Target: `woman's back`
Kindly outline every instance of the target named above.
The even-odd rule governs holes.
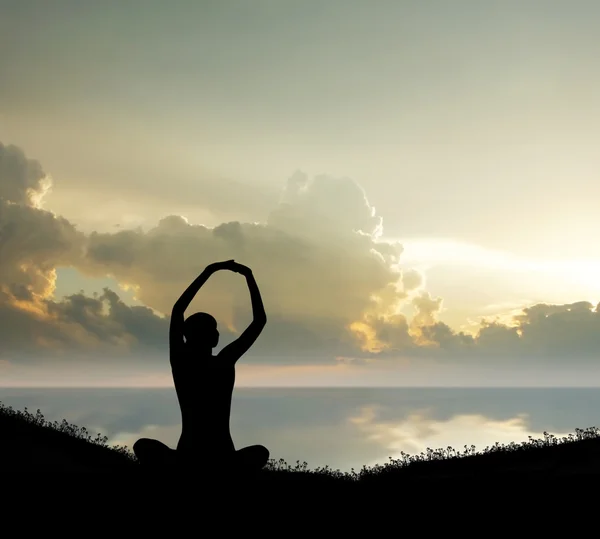
[[[235,382],[235,365],[219,362],[218,358],[211,355],[206,358],[198,357],[191,354],[184,348],[181,355],[175,357],[171,360],[174,383],[181,411],[182,421],[182,434],[178,448],[182,446],[213,444],[220,447],[224,445],[232,445],[229,425],[230,419],[232,395]]]

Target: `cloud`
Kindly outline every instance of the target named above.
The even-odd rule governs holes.
[[[529,354],[564,360],[581,358],[588,359],[597,359],[600,348],[600,304],[595,306],[588,302],[582,301],[563,305],[552,305],[540,304],[524,309],[522,314],[515,317],[516,331],[525,350]]]
[[[73,225],[66,220],[42,209],[43,197],[51,187],[51,181],[37,161],[27,159],[18,147],[0,145],[0,258],[3,262],[0,266],[0,287],[5,294],[9,294],[17,300],[31,300],[35,297],[46,297],[53,292],[55,267],[69,263],[77,257],[78,251],[83,245],[83,235],[79,234]]]
[[[3,148],[1,224],[3,264],[0,276],[4,309],[19,310],[20,329],[9,337],[15,352],[20,338],[24,348],[68,352],[68,348],[106,351],[113,347],[116,353],[134,353],[139,347],[164,351],[165,324],[173,302],[207,264],[232,257],[252,267],[258,280],[269,315],[269,324],[251,352],[262,360],[278,362],[333,361],[335,357],[356,351],[356,337],[349,327],[369,309],[393,306],[403,294],[402,274],[397,265],[402,250],[400,245],[376,242],[381,232],[381,221],[358,184],[350,180],[321,176],[311,179],[299,172],[289,180],[280,201],[265,223],[226,222],[214,228],[190,223],[183,215],[164,216],[153,229],[84,234],[66,219],[42,209],[40,201],[51,185],[41,166],[14,147]],[[240,332],[251,319],[250,299],[243,280],[237,275],[214,275],[192,306],[212,313],[220,320],[224,344]],[[53,299],[57,267],[71,266],[88,276],[113,276],[124,286],[130,286],[148,309],[127,307],[115,292],[106,289],[100,298],[77,293],[59,302]]]
[[[436,321],[419,329],[430,343],[429,353],[433,356],[462,361],[500,362],[505,365],[542,364],[556,364],[569,365],[596,362],[600,348],[600,307],[584,301],[560,305],[538,304],[524,308],[520,313],[513,316],[511,323],[504,323],[491,319],[482,319],[481,326],[475,335],[469,335],[462,332],[456,332],[445,324]]]
[[[94,233],[89,236],[87,254],[80,268],[89,276],[112,275],[120,282],[135,287],[136,297],[157,312],[168,313],[176,299],[205,266],[214,261],[233,258],[251,267],[260,287],[269,318],[268,326],[249,355],[266,361],[287,362],[313,360],[330,362],[337,356],[356,352],[356,337],[349,327],[370,309],[391,308],[406,294],[402,285],[402,273],[397,267],[402,249],[400,245],[377,242],[382,222],[367,200],[362,189],[354,181],[320,176],[310,180],[298,172],[288,182],[280,203],[269,216],[266,223],[229,222],[213,228],[189,223],[184,217],[172,215],[162,219],[150,231],[130,230],[113,233]],[[209,311],[230,330],[237,333],[251,320],[250,301],[244,282],[233,274],[214,275],[200,293],[194,309]],[[408,289],[417,282],[414,274],[409,274]]]
[[[3,321],[0,331],[2,343],[2,357],[16,358],[22,361],[40,359],[73,359],[86,360],[113,357],[141,356],[149,358],[160,356],[164,357],[168,349],[168,319],[157,315],[149,308],[141,306],[129,306],[123,303],[116,293],[106,288],[100,296],[90,297],[81,293],[68,296],[59,302],[49,299],[16,303],[6,294],[0,304],[0,317]]]
[[[410,322],[402,315],[366,316],[363,322],[362,331],[369,336],[370,342],[376,342],[377,346],[366,349],[371,355],[382,359],[402,357],[437,359],[448,362],[478,364],[492,364],[516,367],[528,365],[582,365],[596,362],[600,348],[600,306],[584,301],[567,304],[555,305],[541,303],[523,308],[504,321],[500,321],[498,317],[484,317],[474,334],[455,330],[437,319],[444,307],[442,298],[432,298],[427,291],[422,290],[411,298],[411,305],[417,310]]]
[[[234,218],[248,220],[258,219],[263,220],[277,200],[278,192],[275,186],[259,181],[238,181],[233,178],[220,176],[205,171],[180,169],[172,164],[172,154],[162,151],[159,156],[148,156],[148,149],[144,148],[138,157],[128,153],[127,158],[119,162],[107,160],[105,149],[100,145],[97,154],[80,156],[79,161],[85,160],[86,166],[81,168],[88,180],[83,187],[71,166],[72,177],[61,183],[65,188],[54,192],[49,197],[53,207],[66,215],[86,232],[113,230],[115,223],[126,228],[139,225],[146,228],[156,223],[156,216],[166,213],[184,213],[195,221],[215,223]],[[177,169],[176,178],[164,174],[164,169],[171,170]],[[94,202],[93,206],[88,205],[91,197]],[[145,174],[140,174],[140,169],[146,169]],[[90,167],[93,171],[90,178]]]
[[[51,180],[44,172],[39,162],[27,158],[21,149],[13,145],[5,146],[0,142],[0,199],[6,202],[28,206],[37,207],[42,197],[49,189],[51,185]]]
[[[27,158],[18,147],[0,145],[0,296],[0,337],[3,357],[26,359],[60,357],[77,352],[88,355],[97,351],[114,352],[114,345],[126,345],[131,349],[133,344],[143,344],[143,348],[155,348],[159,343],[159,335],[166,335],[165,321],[144,307],[129,307],[123,304],[115,293],[108,290],[99,298],[92,298],[79,294],[70,296],[62,302],[56,302],[52,299],[56,281],[56,268],[63,266],[78,266],[84,259],[87,238],[68,220],[43,209],[44,196],[52,188],[52,183],[38,162]]]
[[[44,301],[51,297],[54,291],[57,267],[70,264],[83,254],[84,238],[69,221],[42,209],[43,197],[51,187],[51,181],[38,162],[28,159],[18,147],[0,145],[0,320],[0,335],[3,355],[27,357],[34,356],[53,348],[53,344],[68,341],[68,336],[49,320],[44,312]]]
[[[71,295],[60,302],[50,300],[46,302],[46,312],[56,324],[74,325],[82,330],[89,338],[86,344],[90,347],[95,346],[124,348],[131,352],[154,355],[166,352],[168,348],[168,319],[158,316],[149,308],[142,306],[127,306],[114,291],[105,288],[102,294],[95,297],[90,297],[80,293]]]
[[[444,310],[442,298],[432,296],[425,288],[425,276],[414,268],[402,267],[403,245],[382,240],[383,221],[368,200],[363,189],[353,180],[322,175],[311,178],[298,171],[286,182],[280,200],[264,222],[229,221],[213,227],[192,223],[182,215],[166,215],[153,228],[83,234],[70,221],[42,208],[52,182],[39,163],[26,157],[20,148],[0,145],[0,317],[4,359],[81,355],[163,358],[167,350],[168,316],[175,300],[210,262],[233,258],[251,267],[258,281],[270,321],[248,356],[251,361],[282,364],[335,363],[337,358],[368,362],[427,358],[453,362],[498,362],[509,364],[594,361],[600,344],[600,312],[586,301],[562,305],[537,304],[525,308],[508,321],[484,319],[475,333],[457,331],[438,319]],[[243,278],[233,273],[214,274],[189,308],[210,312],[219,320],[223,346],[236,337],[251,320],[250,298]],[[92,298],[82,292],[58,301],[53,297],[57,267],[73,267],[88,277],[114,277],[123,287],[131,287],[144,306],[127,306],[113,289]]]
[[[382,231],[382,218],[376,215],[375,208],[370,205],[362,188],[353,180],[345,178],[335,178],[324,175],[320,175],[311,179],[304,173],[298,171],[289,178],[278,207],[271,212],[268,221],[269,225],[284,231],[293,236],[308,238],[322,241],[324,238],[339,243],[347,239],[351,244],[357,241],[356,233],[363,233],[365,238],[372,239],[379,237]]]

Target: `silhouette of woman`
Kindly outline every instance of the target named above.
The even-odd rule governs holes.
[[[257,339],[266,324],[266,315],[258,287],[251,269],[232,260],[211,264],[197,277],[176,302],[172,310],[169,335],[170,359],[175,387],[182,415],[182,431],[176,451],[157,440],[142,438],[134,444],[133,449],[140,463],[169,468],[174,464],[181,465],[187,469],[196,468],[205,472],[211,468],[236,472],[261,470],[269,459],[269,451],[261,445],[255,445],[236,450],[230,434],[230,415],[232,394],[235,382],[235,364]],[[216,321],[211,315],[201,312],[193,314],[184,320],[184,312],[198,291],[215,271],[229,270],[245,276],[249,289],[254,319],[239,338],[225,347],[214,357],[212,349],[218,345],[219,335]]]

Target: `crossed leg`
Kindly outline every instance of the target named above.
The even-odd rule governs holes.
[[[175,451],[163,443],[157,440],[145,438],[142,438],[135,442],[133,446],[133,450],[140,463],[145,466],[151,466],[154,468],[164,468],[173,464],[175,460]]]
[[[252,445],[236,451],[233,456],[233,465],[237,470],[250,472],[251,473],[260,471],[268,462],[270,454],[268,449],[261,445]]]
[[[149,467],[163,469],[178,464],[191,469],[202,463],[203,467],[211,463],[205,461],[207,457],[198,459],[198,455],[172,449],[158,440],[143,438],[135,442],[133,450],[141,465]],[[236,473],[257,473],[267,464],[270,454],[268,449],[261,445],[252,445],[233,452],[230,457],[225,459],[229,461],[225,466],[230,468]],[[218,456],[215,460],[219,460]]]

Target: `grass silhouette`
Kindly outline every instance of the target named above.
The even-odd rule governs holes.
[[[515,486],[545,479],[555,480],[565,478],[600,478],[600,429],[592,427],[584,429],[574,429],[576,433],[560,438],[545,432],[543,440],[531,438],[523,443],[495,444],[477,452],[476,446],[465,446],[461,451],[450,447],[443,449],[429,449],[417,455],[402,453],[399,459],[390,459],[388,463],[345,472],[326,466],[309,470],[307,463],[298,461],[292,466],[282,459],[269,461],[257,480],[280,485],[327,484],[352,488],[359,487],[380,489],[390,485],[449,485],[467,482],[490,486],[506,483]],[[5,463],[3,472],[140,472],[140,467],[134,454],[126,447],[108,445],[108,438],[99,434],[94,437],[86,429],[66,422],[48,422],[39,409],[34,415],[26,409],[17,411],[0,403],[0,462]]]

